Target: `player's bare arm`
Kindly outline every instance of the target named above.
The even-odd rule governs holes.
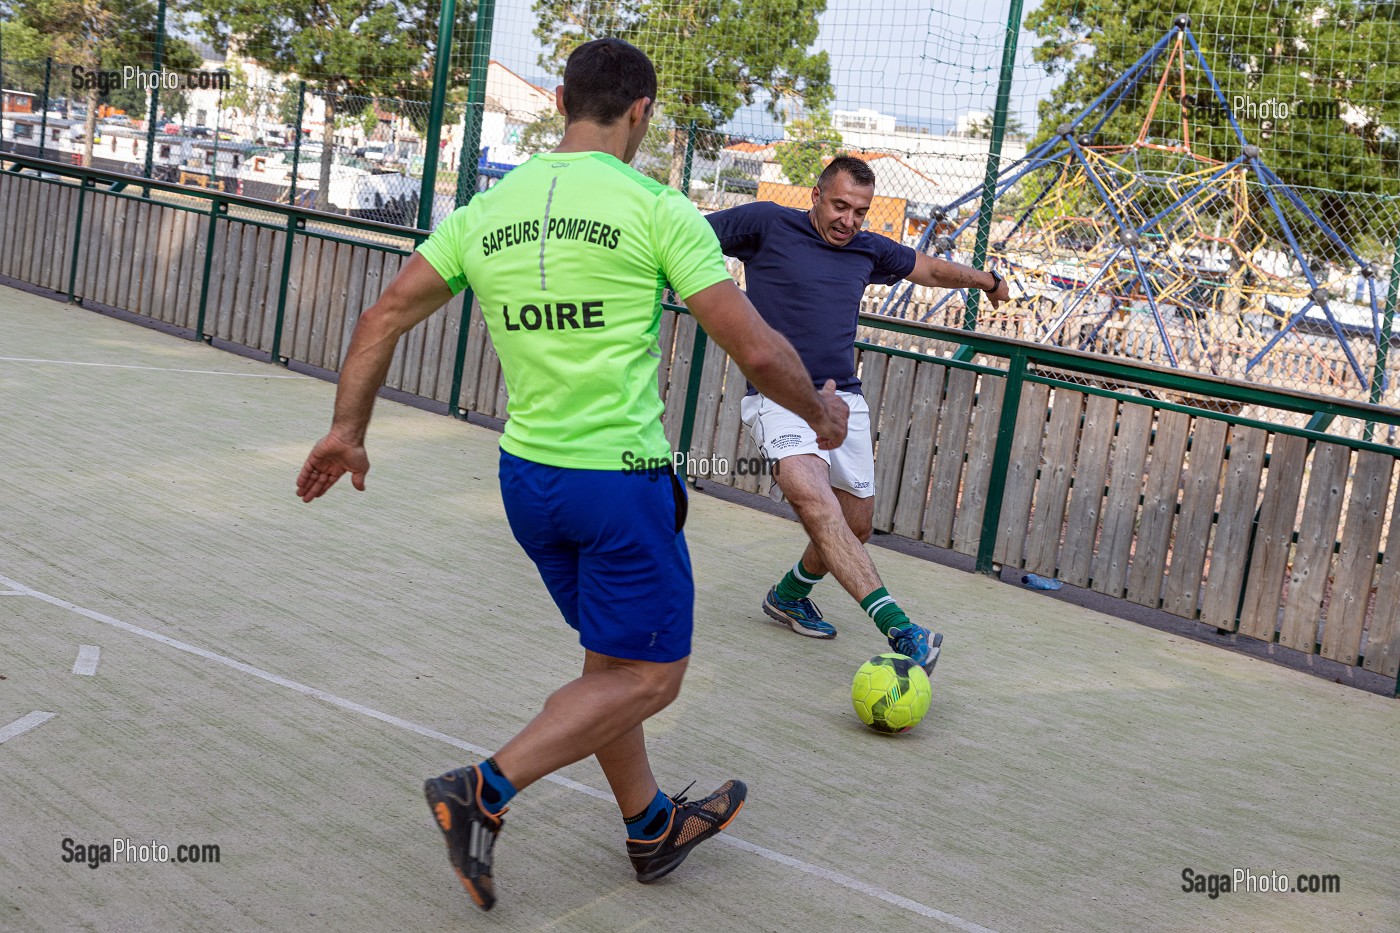
[[[420,255],[415,252],[378,300],[362,314],[356,324],[338,383],[332,426],[329,433],[314,446],[297,478],[296,493],[306,503],[324,494],[344,473],[351,473],[353,487],[363,492],[369,463],[363,442],[378,389],[383,383],[399,338],[451,299],[451,289],[436,270]]]
[[[761,393],[806,420],[818,436],[820,449],[838,448],[845,438],[849,407],[837,397],[834,380],[829,380],[820,392],[815,391],[808,373],[796,351],[784,337],[762,320],[747,298],[733,281],[724,281],[708,287],[686,299],[687,306],[700,325],[735,361],[748,379]]]
[[[990,290],[988,297],[994,309],[1009,299],[1009,289],[1005,279],[995,278],[991,272],[979,270],[974,267],[923,254],[917,257],[915,268],[906,280],[921,285],[948,288]]]

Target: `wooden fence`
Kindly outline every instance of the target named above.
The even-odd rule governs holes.
[[[876,440],[876,528],[1041,575],[1289,649],[1400,678],[1400,505],[1393,447],[1238,416],[1239,406],[1194,407],[1139,392],[1166,379],[1159,370],[1116,362],[1111,380],[1089,358],[991,337],[904,325],[900,333],[867,316],[862,334],[889,338],[860,350],[858,361]],[[333,218],[288,209],[281,214],[212,192],[196,199],[165,188],[152,199],[92,184],[18,173],[0,171],[0,275],[87,302],[106,305],[324,369],[338,369],[356,319],[400,269],[415,241],[412,231],[340,227]],[[688,435],[693,459],[732,466],[702,479],[758,493],[768,493],[773,478],[761,470],[731,468],[758,457],[739,421],[744,375],[717,346],[703,341],[689,315],[664,315],[659,380],[673,449]],[[397,389],[492,417],[506,417],[506,387],[482,317],[459,298],[401,340],[387,383]],[[1266,395],[1290,418],[1323,400],[1218,380],[1223,396]],[[1343,417],[1399,424],[1396,412],[1337,401]],[[687,419],[686,398],[693,391],[696,405]]]

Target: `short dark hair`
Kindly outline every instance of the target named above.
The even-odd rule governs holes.
[[[867,162],[859,158],[851,156],[839,156],[832,159],[822,172],[817,181],[817,186],[824,191],[833,182],[837,175],[843,172],[850,176],[853,182],[861,186],[874,186],[876,182],[875,174]]]
[[[628,42],[615,38],[602,38],[583,43],[570,54],[566,64],[563,80],[563,102],[568,122],[583,120],[608,125],[619,119],[636,100],[644,97],[656,101],[657,79],[655,68],[646,54]]]

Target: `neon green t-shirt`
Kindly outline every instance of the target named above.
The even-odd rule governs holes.
[[[668,281],[682,299],[729,278],[714,230],[684,195],[647,177],[607,153],[539,153],[445,219],[418,250],[456,293],[470,286],[476,293],[504,374],[509,395],[508,418],[501,446],[518,457],[557,467],[616,470],[630,464],[624,455],[652,460],[671,457],[660,419],[663,407],[657,388],[662,289]]]

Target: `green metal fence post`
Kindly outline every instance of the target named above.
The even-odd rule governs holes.
[[[1012,447],[1019,410],[1019,405],[1027,369],[1027,358],[1023,352],[1017,351],[1011,355],[1000,415],[976,562],[976,572],[995,576],[994,553]]]
[[[45,66],[42,101],[41,106],[41,127],[38,154],[39,158],[45,158],[45,153],[47,137],[47,122],[48,104],[51,84],[52,62],[52,57],[46,57]]]
[[[158,0],[157,28],[153,56],[153,78],[148,116],[147,145],[144,167],[144,177],[151,178],[153,173],[153,157],[158,116],[160,79],[163,71],[163,60],[167,4],[166,0]],[[149,198],[149,188],[143,193]]]
[[[988,154],[972,261],[973,266],[980,269],[984,266],[989,243],[995,197],[996,181],[1000,168],[1000,158],[1008,114],[1010,90],[1021,23],[1023,0],[1011,0],[1009,12]],[[974,289],[968,295],[963,326],[965,330],[975,330],[981,292]]]
[[[479,0],[475,18],[463,138],[459,162],[458,181],[454,199],[456,207],[468,204],[475,194],[478,186],[480,141],[495,10],[495,0]],[[464,292],[454,364],[454,371],[449,410],[459,421],[466,418],[468,410],[460,406],[461,387],[464,380],[465,358],[471,325],[473,292],[469,289]]]
[[[477,191],[479,171],[480,143],[494,19],[495,0],[480,0],[476,14],[473,38],[463,139],[459,162],[458,182],[455,197],[455,205],[460,206],[468,203]]]
[[[306,80],[300,80],[299,85],[292,163],[291,183],[289,193],[289,204],[296,205],[297,189],[299,178],[299,164],[306,89]]]
[[[1396,311],[1397,297],[1400,292],[1400,236],[1397,236],[1390,272],[1380,341],[1376,348],[1376,355],[1370,390],[1370,401],[1373,405],[1382,403],[1390,345],[1393,332],[1393,319]],[[1374,423],[1369,421],[1365,425],[1364,439],[1369,441],[1373,439]]]
[[[278,298],[271,351],[271,360],[274,364],[285,365],[288,360],[281,356],[281,346],[284,328],[286,307],[289,287],[290,268],[296,230],[304,229],[305,219],[289,214],[287,218]]]
[[[696,137],[696,123],[693,119],[688,126],[686,145],[684,156],[683,170],[680,190],[689,197],[692,180],[693,162]]]
[[[692,444],[695,418],[698,402],[700,383],[708,341],[707,334],[696,320],[695,339],[690,364],[690,372],[688,376],[682,423],[678,444],[678,451],[686,454],[676,472],[683,483],[686,479],[685,465]]]
[[[417,226],[422,229],[428,229],[432,227],[442,122],[449,72],[452,35],[456,12],[456,0],[443,0],[440,16],[426,146],[423,163]]]
[[[80,180],[71,258],[67,298],[69,303],[75,303],[76,280],[79,260],[86,197],[86,193],[92,185],[90,178],[85,177]]]
[[[202,342],[207,342],[205,331],[206,313],[212,266],[218,216],[227,211],[227,204],[216,196],[212,199],[209,215],[209,226],[206,237],[205,252],[197,317],[196,339]]]
[[[4,75],[3,66],[4,62],[3,53],[3,43],[0,39],[0,151],[3,151],[4,136],[3,133],[3,121],[5,109],[5,96],[3,93],[4,82],[3,73]]]

